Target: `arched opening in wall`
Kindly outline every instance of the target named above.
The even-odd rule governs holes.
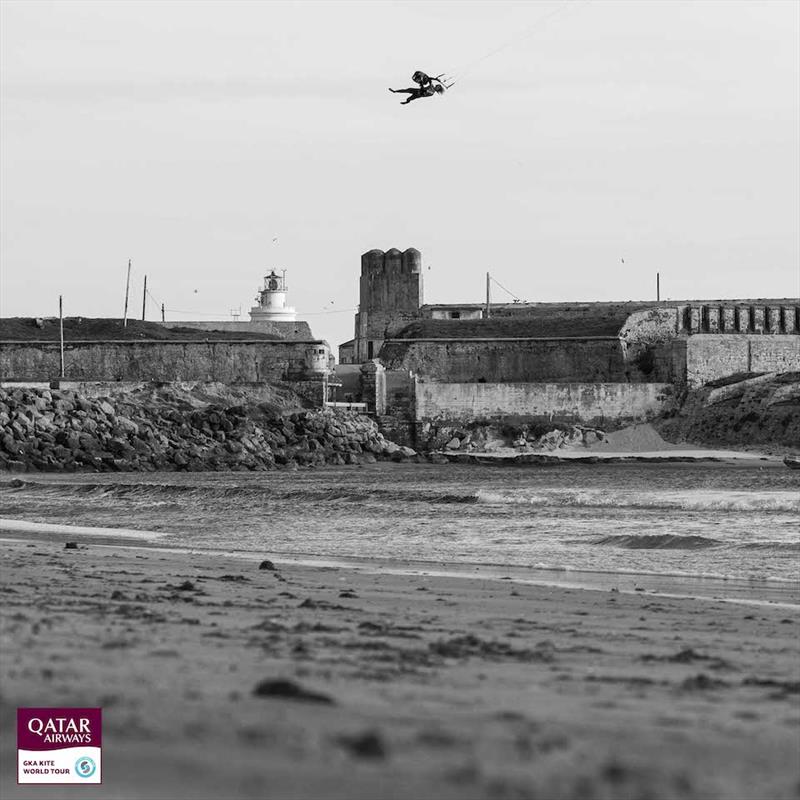
[[[709,308],[705,305],[701,307],[701,313],[700,330],[703,332],[709,332]]]
[[[685,330],[691,330],[691,306],[685,306],[682,311],[682,321],[681,327]]]
[[[748,330],[754,332],[755,332],[755,308],[752,306],[750,306],[747,311],[748,311]]]
[[[736,310],[737,331],[741,333],[747,333],[749,329],[750,320],[748,308],[737,307]]]

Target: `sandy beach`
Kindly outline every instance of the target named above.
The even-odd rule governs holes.
[[[535,585],[513,580],[399,574],[372,568],[318,567],[275,561],[276,570],[259,569],[259,559],[90,543],[66,550],[63,534],[14,540],[9,530],[2,544],[2,797],[207,798],[232,797],[318,798],[795,798],[800,784],[800,686],[797,606],[672,598],[648,590],[594,591]],[[14,715],[17,706],[102,706],[104,718],[103,788],[16,786]]]

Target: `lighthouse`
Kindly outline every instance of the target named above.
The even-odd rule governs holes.
[[[296,310],[287,305],[287,290],[285,270],[279,276],[274,269],[264,279],[263,287],[259,289],[256,298],[258,304],[250,309],[251,322],[294,322],[296,318]]]

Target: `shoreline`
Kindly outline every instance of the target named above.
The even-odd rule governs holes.
[[[270,549],[268,555],[275,564],[321,569],[342,569],[365,574],[500,581],[516,584],[587,591],[612,592],[697,600],[701,602],[722,602],[756,606],[769,606],[800,610],[800,582],[777,578],[751,578],[705,574],[651,572],[632,570],[601,571],[561,567],[527,566],[498,563],[450,562],[444,570],[444,562],[396,558],[334,557],[313,553]],[[168,533],[29,522],[0,518],[0,543],[29,544],[33,542],[60,544],[69,539],[84,547],[112,548],[161,552],[177,555],[209,557],[220,556],[244,562],[260,562],[265,555],[249,550],[180,546],[159,543]],[[90,536],[89,541],[81,545],[81,536]],[[13,533],[28,534],[17,537]]]
[[[576,798],[648,797],[657,800],[736,800],[756,796],[785,800],[796,796],[800,713],[796,667],[800,651],[797,610],[655,596],[651,593],[586,591],[495,579],[403,574],[275,562],[276,570],[261,570],[249,559],[191,551],[169,552],[162,548],[95,546],[66,551],[61,540],[3,541],[2,716],[11,720],[16,706],[102,706],[104,794],[118,798],[353,798],[437,797],[446,800],[521,797]],[[17,786],[14,781],[14,737],[10,724],[0,727],[0,794],[8,799],[85,797],[84,787]],[[287,682],[301,694],[280,694]]]
[[[622,450],[609,452],[583,449],[579,450],[535,451],[484,451],[460,452],[436,451],[433,455],[446,458],[449,463],[459,463],[506,466],[507,461],[516,465],[529,465],[563,463],[594,464],[613,463],[700,463],[704,462],[727,463],[745,462],[744,463],[762,462],[783,466],[781,458],[760,452],[721,450],[683,449],[643,451]]]

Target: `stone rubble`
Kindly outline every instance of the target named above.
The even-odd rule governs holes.
[[[541,432],[542,426],[537,426],[538,430],[525,425],[515,427],[492,423],[476,424],[469,425],[469,430],[447,426],[435,429],[429,424],[424,425],[420,434],[425,443],[425,450],[436,452],[488,452],[510,448],[526,451],[551,451],[567,448],[588,447],[605,439],[606,433],[598,428],[575,424],[567,426],[563,425]]]
[[[351,412],[329,411],[301,411],[281,413],[267,403],[234,406],[193,404],[168,392],[142,400],[123,396],[89,398],[73,391],[26,388],[0,389],[0,470],[14,472],[37,471],[139,471],[176,470],[193,471],[294,469],[298,467],[373,463],[377,460],[404,461],[417,456],[414,450],[386,440],[371,418]]]

